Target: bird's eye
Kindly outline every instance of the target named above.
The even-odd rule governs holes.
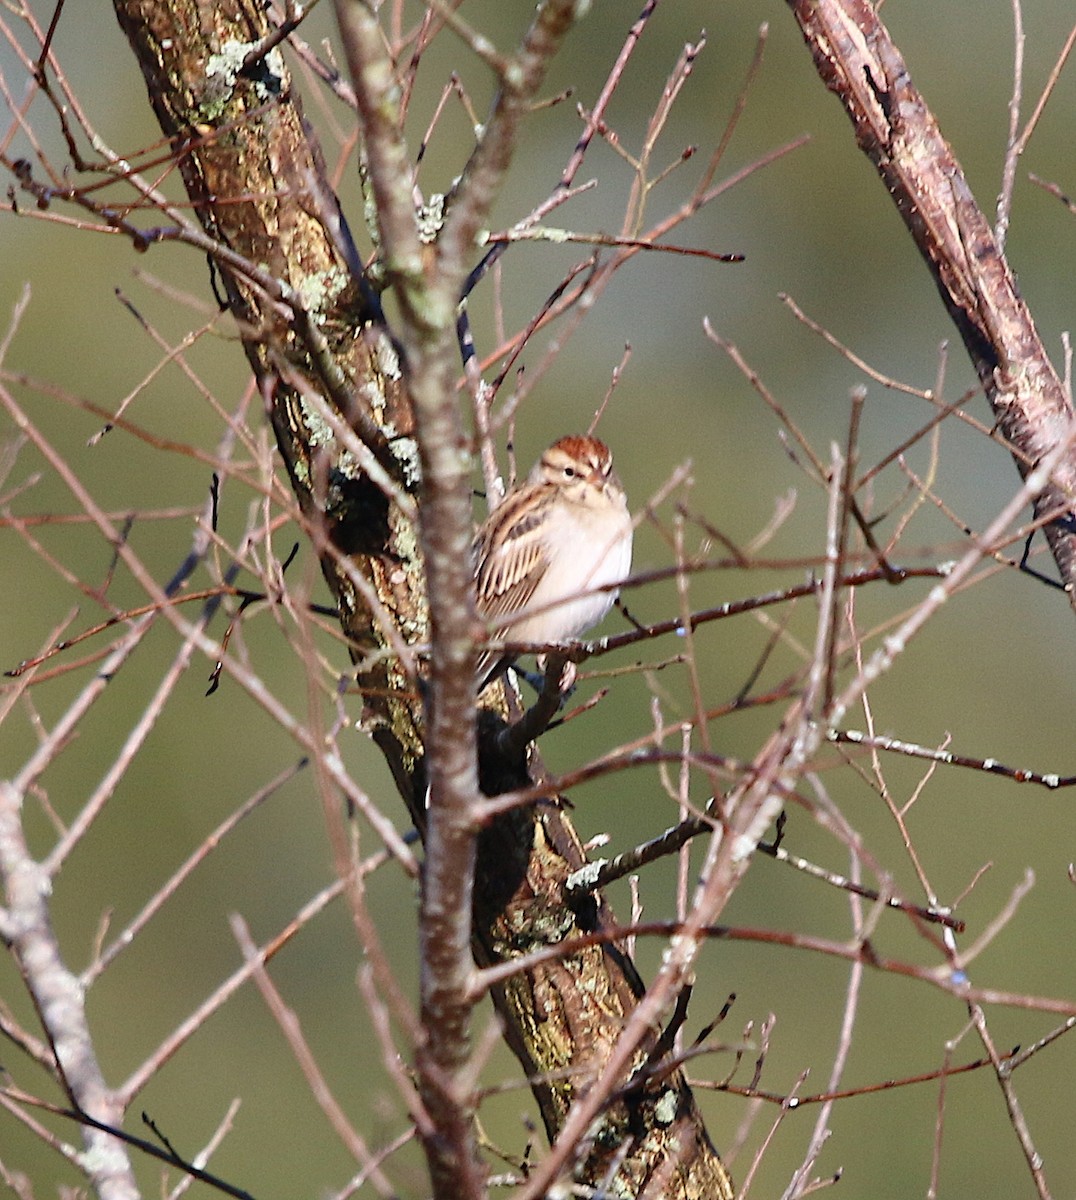
[[[563,473],[566,478],[573,478],[576,474],[575,468],[569,465],[563,468]]]

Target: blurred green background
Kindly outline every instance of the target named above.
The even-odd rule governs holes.
[[[770,413],[703,331],[703,318],[741,350],[822,455],[844,438],[855,369],[796,321],[777,298],[784,292],[877,369],[923,389],[935,384],[939,343],[956,340],[930,279],[836,101],[823,90],[787,8],[774,0],[716,5],[683,1],[658,7],[608,114],[624,145],[634,150],[684,42],[707,40],[654,158],[659,169],[693,143],[699,155],[652,195],[652,219],[679,204],[720,136],[754,51],[760,21],[770,22],[764,63],[718,179],[805,132],[809,144],[733,188],[672,236],[674,241],[747,256],[738,266],[653,253],[628,265],[521,408],[516,449],[525,466],[554,435],[586,426],[628,341],[633,355],[600,427],[637,506],[682,462],[693,463],[692,504],[733,540],[746,544],[770,518],[776,498],[796,488],[798,507],[766,554],[821,555],[824,501],[787,456]],[[1076,773],[1076,665],[1071,612],[1062,595],[1012,571],[997,573],[946,607],[870,697],[878,730],[1041,770]],[[56,884],[55,918],[73,968],[88,961],[104,913],[118,930],[218,822],[300,753],[236,686],[204,698],[210,664],[197,656],[132,769]],[[314,780],[301,773],[228,838],[94,988],[88,1001],[106,1074],[118,1082],[240,961],[227,916],[240,911],[260,939],[271,936],[333,873]],[[210,303],[207,270],[197,254],[166,244],[139,258],[125,240],[5,213],[0,221],[0,311],[7,315],[29,280],[33,298],[3,365],[112,410],[156,366],[161,353],[115,296],[119,288],[173,345],[206,317],[154,287],[146,274]],[[1012,922],[970,970],[978,985],[1072,998],[1070,861],[1076,856],[1071,796],[951,769],[935,775],[907,819],[925,868],[943,903],[958,897],[981,866],[992,865],[963,907],[971,940],[1032,868],[1037,883]],[[260,997],[247,986],[164,1068],[133,1107],[148,1110],[183,1153],[200,1148],[236,1095],[243,1104],[212,1169],[259,1197],[335,1193],[356,1168],[327,1128]],[[1012,82],[1012,12],[1006,2],[889,0],[882,13],[988,213],[999,190]],[[736,991],[726,1037],[777,1016],[762,1087],[783,1093],[807,1070],[804,1093],[824,1090],[840,1023],[848,967],[837,961],[750,944],[720,945],[704,953],[691,1015],[697,1029]],[[273,963],[273,978],[296,1011],[342,1105],[375,1147],[398,1135],[406,1120],[354,983],[361,954],[341,905],[311,924]],[[1076,73],[1069,64],[1020,168],[1007,251],[1044,340],[1060,366],[1061,334],[1072,326],[1076,220],[1026,177],[1030,170],[1072,194]],[[843,1172],[839,1195],[877,1200],[928,1193],[939,1087],[931,1082],[838,1103],[818,1173]],[[89,448],[100,421],[29,385],[11,389],[108,511],[201,507],[210,483],[206,465],[114,432]],[[507,227],[549,194],[580,131],[573,104],[591,106],[639,4],[600,0],[570,40],[544,91],[574,88],[572,101],[533,117],[495,221]],[[934,1070],[968,1016],[959,1002],[912,981],[867,974],[845,1087]],[[54,45],[91,118],[112,147],[129,154],[158,140],[140,74],[104,3],[66,9]],[[938,1189],[941,1197],[1034,1194],[995,1081],[981,1071],[949,1081]],[[175,635],[161,622],[118,676],[41,784],[57,813],[70,821],[109,766],[177,651]],[[7,526],[0,526],[0,667],[7,669],[49,643],[76,605],[75,631],[103,616]],[[756,863],[722,919],[751,926],[849,936],[847,901],[767,859]],[[1063,1038],[1015,1077],[1054,1196],[1076,1194],[1070,1115],[1076,1052]],[[1010,459],[982,436],[951,420],[943,426],[936,492],[973,528],[984,529],[1017,485]],[[656,773],[638,772],[573,794],[584,838],[611,829],[611,850],[622,850],[676,819]],[[545,739],[549,764],[563,770],[651,728],[650,692],[635,675],[595,712]],[[219,418],[173,365],[137,398],[130,417],[160,437],[212,450],[222,433]],[[277,696],[302,716],[308,688],[289,622],[264,612],[246,621],[238,644]],[[736,696],[769,636],[755,620],[713,623],[698,640],[709,703]],[[617,231],[632,173],[608,146],[595,143],[577,179],[601,182],[550,222],[582,231]],[[580,251],[522,244],[505,255],[502,297],[510,330],[535,312]],[[822,778],[873,854],[914,891],[914,877],[882,800],[845,770]],[[0,772],[13,773],[89,677],[90,668],[36,688],[0,729]],[[371,878],[369,899],[394,965],[415,992],[414,886],[391,868]],[[1069,32],[1070,0],[1026,0],[1025,118]],[[929,406],[871,383],[863,420],[861,461],[873,463],[929,418]],[[456,41],[443,39],[424,62],[409,134],[421,137],[449,72],[459,70],[482,115],[489,97],[485,73]],[[71,497],[31,449],[22,450],[2,487],[17,515],[77,511]],[[83,525],[34,529],[51,555],[89,581],[104,582],[113,551],[93,529]],[[753,1183],[753,1196],[779,1195],[802,1156],[815,1116],[809,1106],[785,1118]],[[0,1160],[29,1174],[40,1197],[75,1179],[6,1113],[0,1113]],[[229,411],[248,383],[244,357],[231,340],[206,337],[187,359]],[[421,169],[426,193],[446,189],[463,163],[469,124],[451,102]],[[190,548],[190,518],[135,523],[130,539],[163,582]],[[691,583],[695,608],[793,583],[803,574],[716,572]],[[408,823],[378,753],[357,733],[344,740],[351,770],[402,830]],[[483,1107],[485,1128],[504,1149],[520,1153],[535,1109],[523,1087]],[[712,733],[718,752],[749,759],[776,720],[768,709],[721,722]],[[847,857],[803,812],[791,813],[788,848],[842,872]],[[1047,1014],[994,1009],[990,1025],[1000,1048],[1031,1044],[1057,1023]],[[462,11],[501,45],[510,45],[532,7],[486,0]],[[715,1143],[729,1148],[750,1109],[746,1100],[700,1093]],[[862,595],[857,612],[866,625],[912,605],[929,584]],[[890,915],[877,931],[882,951],[934,963],[933,953]],[[672,915],[674,869],[664,864],[642,880],[646,917]],[[905,547],[956,542],[952,526],[926,505],[905,534]],[[403,1196],[426,1194],[421,1158],[411,1146],[388,1167]],[[230,484],[221,509],[223,535],[237,538],[257,493]],[[642,620],[674,613],[673,589],[656,585],[627,597]],[[0,961],[0,998],[25,1021],[34,1021],[10,961]],[[895,803],[906,803],[923,772],[915,763],[885,762]],[[691,711],[681,673],[658,676],[668,720]],[[731,1166],[742,1180],[777,1110],[763,1111]],[[637,568],[669,564],[669,544],[649,528],[638,539]],[[945,396],[952,400],[975,382],[958,342],[951,353]],[[29,120],[58,162],[63,154],[53,117],[38,97]],[[472,310],[480,352],[495,346],[487,284]],[[19,1086],[44,1088],[31,1065],[8,1046],[0,1060]],[[108,594],[120,606],[145,599],[121,569]],[[484,1078],[519,1081],[514,1060],[497,1050]],[[21,67],[5,45],[0,65],[12,94],[22,95]],[[340,193],[357,228],[359,192],[350,167]],[[878,509],[902,491],[893,467],[878,482]],[[801,603],[790,628],[810,645],[813,611]],[[336,146],[319,103],[308,101],[332,163]],[[27,815],[37,849],[52,845],[47,820]],[[723,1078],[729,1058],[701,1060],[694,1074]],[[654,970],[660,946],[639,946],[644,977]],[[979,1043],[966,1036],[953,1061],[980,1057]],[[284,527],[274,541],[283,558],[297,534]],[[156,1167],[139,1163],[144,1190],[154,1191]],[[541,364],[540,341],[524,360],[532,374]],[[664,645],[643,648],[648,661],[674,651]],[[980,397],[968,409],[990,423]]]

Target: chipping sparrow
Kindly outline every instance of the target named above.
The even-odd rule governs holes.
[[[605,617],[618,592],[607,585],[622,582],[631,568],[633,528],[622,485],[612,469],[612,454],[604,443],[591,436],[569,435],[548,447],[523,484],[510,491],[477,532],[474,543],[477,609],[495,637],[505,641],[555,643],[577,637]],[[511,662],[511,657],[492,650],[480,654],[478,670],[479,691]]]

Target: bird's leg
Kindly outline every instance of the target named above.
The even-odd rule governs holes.
[[[549,688],[548,671],[556,669],[559,660],[560,666],[560,675],[557,686],[561,699],[561,706],[575,690],[578,674],[578,669],[575,663],[564,659],[556,653],[537,655],[536,663],[538,670],[534,672],[526,670],[516,664],[512,668],[520,678],[524,679],[537,694],[541,695]]]

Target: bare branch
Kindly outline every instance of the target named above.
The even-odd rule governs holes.
[[[20,819],[24,796],[15,784],[3,781],[0,785],[0,876],[3,880],[5,905],[0,923],[5,941],[10,944],[52,1046],[56,1076],[76,1109],[107,1125],[119,1125],[124,1109],[105,1082],[97,1057],[78,980],[65,964],[48,910],[49,885],[47,876],[29,852]],[[134,1200],[139,1194],[124,1145],[95,1127],[84,1127],[84,1151],[77,1163],[102,1200]]]
[[[839,95],[854,125],[859,143],[875,165],[936,280],[949,313],[960,333],[1004,435],[1012,445],[1021,477],[1068,440],[1073,414],[1003,254],[924,98],[914,88],[909,71],[872,6],[865,0],[788,0],[824,80]],[[1076,526],[1071,497],[1076,494],[1076,455],[1055,455],[1055,474],[1034,492],[1035,511],[1067,514],[1050,522],[1045,531],[1071,602],[1076,608]]]

